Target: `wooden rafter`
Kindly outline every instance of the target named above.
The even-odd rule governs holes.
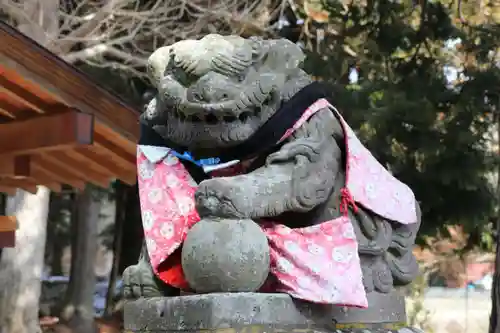
[[[42,100],[35,95],[30,93],[2,76],[0,76],[0,91],[27,106],[31,109],[39,113],[43,114],[47,108]]]
[[[0,155],[11,154],[17,155],[64,148],[92,144],[93,138],[93,116],[72,110],[70,110],[64,113],[36,118],[23,121],[0,124]]]
[[[59,151],[55,151],[44,154],[44,158],[46,158],[55,164],[67,170],[78,177],[78,178],[90,183],[98,185],[104,188],[108,187],[110,183],[110,177],[95,170],[89,169],[87,165],[83,165],[78,161],[69,156],[65,152]]]
[[[30,176],[30,156],[24,155],[19,156],[5,156],[0,158],[0,176],[13,176],[11,177],[19,176],[23,176],[27,177]],[[1,142],[0,145],[1,148]]]
[[[114,145],[111,141],[106,138],[98,133],[95,133],[94,147],[96,147],[101,150],[105,152],[112,158],[114,162],[120,165],[126,166],[135,165],[135,155],[129,154],[127,153],[118,146]]]
[[[11,247],[15,247],[15,231],[17,228],[17,221],[15,216],[0,216],[0,248]]]
[[[2,177],[1,179],[0,177],[0,184],[3,186],[18,188],[20,188],[30,193],[35,194],[37,193],[37,183],[31,179],[25,178],[24,178],[23,178]]]
[[[106,138],[108,140],[114,145],[123,149],[123,151],[131,155],[135,158],[137,149],[136,142],[128,139],[122,136],[117,135],[111,128],[105,126],[99,122],[95,122],[95,132]]]
[[[129,166],[123,167],[123,165],[119,165],[115,159],[113,159],[113,154],[104,154],[94,151],[93,146],[89,148],[85,147],[75,148],[75,152],[89,161],[94,161],[94,165],[99,165],[98,169],[104,170],[103,172],[111,175],[115,174],[119,178],[129,185],[135,184],[136,180],[136,173],[132,164],[132,168]]]
[[[126,105],[113,95],[98,86],[79,71],[5,23],[0,22],[0,45],[9,45],[0,49],[0,191],[13,195],[18,187],[35,194],[37,185],[47,186],[53,191],[61,191],[62,183],[82,190],[87,182],[103,187],[108,187],[111,180],[118,179],[133,185],[136,181],[136,143],[139,133],[138,119],[140,113]]]
[[[14,101],[8,97],[8,95],[0,91],[0,115],[4,116],[8,121],[17,120],[21,120],[26,119],[33,116],[34,112],[29,109],[30,108],[25,107],[25,104],[18,103],[14,104]]]
[[[85,181],[80,178],[65,167],[53,162],[49,159],[39,156],[33,156],[33,168],[38,169],[48,175],[53,179],[63,184],[69,185],[77,189],[82,190],[85,188]]]
[[[16,189],[16,187],[1,185],[0,183],[0,193],[5,193],[11,196],[15,195],[17,187]]]
[[[134,142],[137,140],[139,132],[138,119],[139,113],[129,107],[112,94],[96,85],[86,76],[32,40],[17,31],[6,23],[0,22],[0,45],[9,45],[0,51],[0,64],[3,71],[16,73],[24,79],[41,88],[55,99],[60,100],[65,104],[73,106],[84,112],[94,114],[105,124]]]
[[[47,187],[52,191],[57,192],[61,192],[62,190],[62,186],[60,182],[59,182],[50,175],[51,174],[39,168],[34,167],[30,174],[30,178],[36,183]]]
[[[16,118],[15,117],[13,113],[9,111],[4,107],[2,107],[1,102],[3,101],[0,101],[0,115],[2,115],[12,119]]]
[[[0,231],[12,231],[16,230],[17,226],[17,221],[15,216],[0,216]]]

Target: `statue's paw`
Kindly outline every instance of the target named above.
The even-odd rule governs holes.
[[[248,218],[246,210],[242,207],[242,202],[244,201],[244,197],[241,193],[239,187],[234,186],[232,182],[222,178],[208,179],[200,183],[195,195],[196,207],[198,212],[201,217],[210,216],[215,216],[229,218]]]
[[[141,297],[156,297],[163,296],[163,294],[159,287],[153,272],[147,266],[140,264],[130,266],[125,269],[123,273],[123,294],[125,299],[137,299]]]

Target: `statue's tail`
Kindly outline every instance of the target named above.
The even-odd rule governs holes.
[[[391,291],[393,286],[408,284],[416,278],[419,273],[419,267],[413,252],[415,240],[420,224],[420,209],[417,202],[416,207],[418,215],[418,222],[413,224],[403,224],[383,219],[376,215],[367,213],[364,209],[357,210],[356,219],[358,223],[354,223],[357,233],[361,263],[363,272],[363,280],[365,288],[367,292],[376,291],[385,293]]]

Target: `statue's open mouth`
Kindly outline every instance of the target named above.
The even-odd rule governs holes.
[[[256,107],[251,111],[243,111],[238,114],[233,114],[229,113],[225,114],[217,113],[207,112],[203,114],[195,114],[187,115],[181,111],[177,111],[173,112],[173,116],[177,119],[184,122],[203,123],[211,125],[215,125],[225,123],[233,123],[239,121],[243,123],[248,121],[252,117],[260,117],[261,109],[260,107]]]
[[[213,101],[207,102],[201,98],[197,99],[192,97],[192,90],[181,83],[174,76],[166,75],[163,79],[160,89],[160,97],[164,102],[168,109],[171,116],[183,122],[200,123],[211,125],[237,123],[245,123],[254,119],[262,120],[262,106],[280,96],[275,96],[277,92],[282,85],[282,78],[274,75],[267,75],[263,74],[254,84],[247,86],[242,90],[231,93],[220,92],[220,99],[216,97]],[[203,86],[201,86],[196,90],[203,90]]]

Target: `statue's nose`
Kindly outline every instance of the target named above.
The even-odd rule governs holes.
[[[210,103],[219,102],[233,98],[234,98],[234,94],[237,89],[232,81],[220,74],[211,72],[201,77],[195,85],[191,86],[188,90],[188,98],[195,100],[199,102]]]

